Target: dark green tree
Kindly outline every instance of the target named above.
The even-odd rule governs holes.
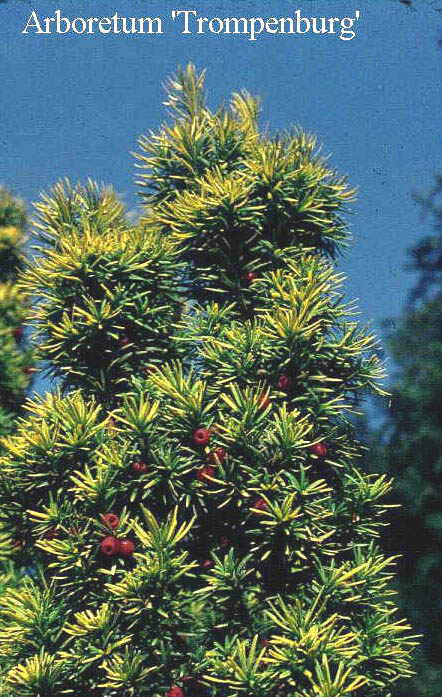
[[[440,204],[442,181],[438,176],[431,196],[419,199],[432,220],[433,233],[420,240],[409,252],[409,269],[419,274],[409,302],[395,330],[391,332],[388,344],[396,367],[386,423],[379,434],[378,455],[380,466],[396,480],[391,502],[401,506],[391,514],[391,524],[385,535],[385,544],[392,553],[403,552],[399,568],[400,605],[415,626],[423,635],[422,644],[416,655],[416,675],[412,682],[400,686],[397,693],[404,696],[410,694],[436,697],[442,690],[442,403],[440,398],[442,385],[442,208]]]
[[[40,300],[34,315],[41,356],[48,360],[63,389],[31,402],[16,434],[3,440],[5,455],[0,458],[0,508],[4,539],[1,552],[29,565],[35,577],[0,597],[1,697],[59,697],[70,694],[88,697],[345,697],[387,697],[395,680],[409,673],[409,655],[414,642],[396,611],[392,579],[393,562],[376,547],[390,483],[385,476],[364,474],[360,466],[361,448],[348,418],[364,392],[382,392],[377,340],[355,321],[333,261],[349,237],[344,215],[354,193],[317,153],[314,138],[298,130],[272,137],[258,130],[258,103],[246,93],[234,94],[230,106],[211,113],[204,101],[204,77],[190,66],[169,83],[168,103],[173,120],[139,141],[139,183],[146,214],[136,225],[129,224],[116,200],[89,182],[85,187],[60,184],[38,204],[38,253],[23,275],[23,289]]]
[[[24,293],[17,287],[17,277],[23,262],[23,248],[25,241],[26,215],[24,204],[7,189],[0,186],[0,435],[5,435],[12,430],[15,419],[21,410],[32,373],[31,358],[29,352],[24,349],[24,321],[28,312],[27,304]]]
[[[17,279],[24,262],[23,251],[26,239],[27,214],[23,202],[5,187],[0,186],[0,436],[5,436],[13,431],[18,417],[22,412],[27,390],[31,383],[34,370],[33,358],[24,335],[24,323],[29,313],[28,301],[24,292],[18,287]],[[24,569],[11,563],[11,560],[3,559],[0,563],[0,595],[7,587],[18,586],[23,576]],[[0,544],[5,541],[5,534],[0,532]],[[17,540],[9,541],[13,546],[17,544]]]

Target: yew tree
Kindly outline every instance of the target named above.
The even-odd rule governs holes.
[[[120,203],[110,192],[89,182],[83,187],[60,183],[38,203],[34,231],[37,252],[22,276],[22,289],[37,300],[33,317],[40,357],[47,362],[59,388],[29,402],[16,434],[3,440],[4,454],[0,460],[0,507],[5,541],[1,551],[31,569],[25,583],[0,598],[1,696],[6,697],[57,697],[70,694],[88,697],[241,697],[388,696],[395,680],[410,673],[410,653],[414,642],[406,622],[397,615],[392,577],[395,562],[377,547],[390,482],[383,476],[365,474],[359,464],[362,450],[349,418],[365,392],[381,392],[382,370],[375,337],[356,321],[354,305],[345,298],[342,275],[335,270],[335,259],[350,237],[344,214],[354,195],[347,182],[320,157],[313,137],[299,129],[273,136],[259,130],[257,101],[244,92],[233,94],[230,104],[212,112],[205,103],[204,76],[189,66],[168,83],[169,122],[139,140],[138,183],[144,212],[137,224],[130,224]]]

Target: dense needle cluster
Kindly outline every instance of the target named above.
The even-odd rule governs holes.
[[[317,155],[314,139],[299,130],[273,138],[259,132],[257,102],[245,93],[233,95],[230,107],[211,113],[204,103],[203,77],[190,66],[170,82],[167,103],[174,119],[157,133],[140,138],[139,181],[146,214],[132,227],[114,196],[92,185],[73,188],[61,183],[37,205],[39,252],[23,274],[23,287],[40,298],[35,316],[41,351],[65,389],[31,401],[16,434],[2,442],[7,453],[0,459],[2,554],[31,569],[27,579],[0,599],[1,697],[57,697],[68,694],[90,697],[240,697],[389,696],[392,682],[409,673],[409,655],[414,642],[396,614],[391,580],[392,564],[376,547],[389,480],[363,473],[358,465],[361,450],[347,416],[364,392],[378,390],[382,372],[375,338],[356,322],[352,305],[346,302],[332,260],[349,236],[342,215],[353,194],[342,179]]]

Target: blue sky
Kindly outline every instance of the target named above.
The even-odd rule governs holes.
[[[70,0],[44,1],[12,0],[0,4],[0,181],[9,185],[29,203],[59,178],[84,179],[88,176],[113,185],[131,209],[137,205],[134,182],[134,162],[130,154],[136,147],[137,137],[148,129],[156,129],[164,117],[162,83],[177,66],[191,61],[207,69],[208,102],[215,107],[233,91],[243,87],[263,98],[262,121],[275,130],[298,124],[317,135],[331,161],[360,191],[350,219],[355,240],[340,267],[347,275],[347,293],[358,298],[362,320],[372,320],[377,329],[382,319],[399,315],[413,277],[404,271],[406,249],[426,231],[410,192],[430,190],[434,171],[442,169],[442,50],[437,47],[442,18],[425,0],[416,0],[419,9],[413,13],[396,0],[306,0],[292,3],[287,0],[216,0],[181,4],[176,0],[102,0],[95,2]],[[336,36],[261,35],[254,43],[243,36],[182,34],[169,17],[172,9],[193,9],[206,16],[289,16],[298,8],[304,16],[346,16],[360,10],[355,39],[343,42]],[[161,16],[164,20],[165,34],[156,36],[130,35],[39,36],[21,33],[33,9],[41,17],[52,16],[58,7],[67,17],[84,16]]]

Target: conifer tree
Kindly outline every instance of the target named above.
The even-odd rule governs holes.
[[[118,202],[91,182],[84,187],[61,183],[37,205],[38,253],[23,275],[23,289],[40,299],[35,317],[41,352],[63,383],[60,390],[30,402],[17,434],[3,440],[6,453],[0,460],[3,533],[22,542],[19,553],[34,571],[23,588],[8,591],[0,602],[2,697],[115,696],[306,697],[387,696],[396,678],[409,674],[409,655],[414,641],[396,612],[391,580],[393,559],[385,558],[376,545],[390,482],[383,476],[364,475],[357,464],[361,449],[347,417],[364,391],[383,391],[375,338],[357,324],[332,261],[349,237],[343,214],[354,193],[318,155],[313,138],[300,130],[274,137],[258,131],[258,103],[246,93],[233,94],[230,106],[211,113],[204,101],[204,77],[190,66],[169,82],[167,102],[173,121],[139,140],[139,185],[146,212],[137,225],[129,225]]]
[[[7,189],[0,185],[0,435],[5,435],[12,430],[14,419],[20,411],[25,397],[25,391],[30,382],[32,369],[30,354],[23,349],[24,330],[23,325],[27,312],[27,305],[23,293],[17,286],[17,275],[23,262],[23,247],[25,238],[26,214],[24,204]]]
[[[24,203],[5,187],[0,186],[0,436],[5,436],[13,430],[18,416],[22,411],[27,389],[32,381],[33,367],[33,358],[24,336],[24,323],[28,313],[28,305],[24,292],[18,288],[17,277],[23,264],[23,251],[27,218]],[[24,569],[3,558],[0,564],[0,594],[8,587],[18,586],[23,578]],[[0,545],[4,540],[0,531]],[[11,542],[13,546],[17,541],[13,539]]]
[[[440,396],[442,385],[441,359],[442,347],[442,177],[438,175],[432,196],[418,199],[431,221],[432,233],[420,240],[409,252],[409,269],[418,274],[409,302],[395,328],[391,331],[388,343],[396,368],[391,390],[392,394],[385,424],[377,433],[379,468],[395,477],[395,484],[391,499],[392,503],[401,505],[391,514],[391,524],[385,534],[384,546],[396,554],[400,550],[403,555],[398,568],[399,604],[422,634],[423,638],[415,659],[416,675],[411,683],[407,681],[397,687],[396,694],[436,697],[441,693],[442,679],[442,607],[441,600],[442,554],[440,548],[442,533],[442,429]]]

